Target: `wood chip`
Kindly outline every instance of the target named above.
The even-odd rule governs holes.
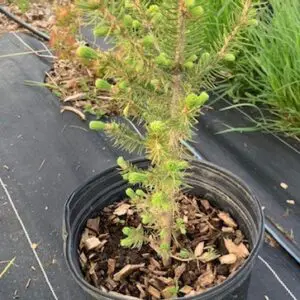
[[[144,289],[143,288],[142,284],[141,283],[137,283],[136,286],[140,292],[140,297],[138,298],[142,299],[146,298],[146,293]]]
[[[79,93],[72,95],[65,98],[63,101],[64,102],[76,101],[81,100],[86,98],[86,94],[84,93]]]
[[[234,231],[235,230],[231,227],[222,227],[221,231],[222,229],[222,232],[227,233],[233,233]]]
[[[98,238],[93,236],[94,237],[91,237],[85,240],[84,244],[87,251],[93,250],[94,249],[100,246],[101,246],[102,243],[101,242]]]
[[[161,295],[159,291],[160,290],[158,290],[152,286],[150,285],[147,290],[148,290],[149,294],[155,298],[158,299],[160,299]]]
[[[160,269],[161,269],[161,266],[159,262],[152,257],[150,257],[150,261],[149,259],[151,266],[152,264],[155,268]]]
[[[26,284],[25,289],[28,289],[30,285],[32,279],[31,278],[29,279],[28,280]]]
[[[237,256],[234,254],[226,254],[228,255],[224,255],[220,257],[219,256],[219,260],[221,264],[234,264],[237,260]]]
[[[82,120],[86,120],[86,117],[84,113],[78,109],[75,108],[71,106],[62,106],[61,110],[60,112],[62,113],[66,111],[69,111],[74,113],[78,115]]]
[[[174,284],[174,279],[170,277],[165,277],[159,276],[155,278],[157,278],[157,280],[158,280],[165,284],[169,286],[170,285]]]
[[[113,276],[113,279],[116,281],[120,281],[127,277],[129,275],[133,272],[145,266],[144,262],[143,264],[131,265],[132,264],[127,265],[124,267],[117,273]]]
[[[203,206],[205,210],[209,210],[211,208],[210,204],[208,200],[201,200],[201,205]]]
[[[295,205],[295,201],[293,200],[286,200],[287,203],[291,205]]]
[[[37,250],[38,244],[36,243],[32,243],[31,246],[31,248],[35,250],[36,248]]]
[[[284,190],[288,189],[288,185],[286,183],[282,182],[280,184],[281,188],[286,189]]]
[[[175,275],[175,280],[178,280],[182,275],[185,272],[186,268],[186,264],[184,263],[183,262],[180,266],[176,267],[174,271]]]
[[[236,258],[245,258],[249,256],[249,251],[247,247],[246,247],[244,243],[239,243],[241,244],[237,245],[230,239],[225,239],[224,237],[224,243],[227,250],[230,254],[234,254],[238,257]]]
[[[80,257],[80,261],[82,265],[82,267],[86,267],[84,266],[86,265],[88,260],[84,252],[81,252]]]
[[[131,205],[124,203],[122,204],[117,208],[115,209],[114,214],[118,216],[122,216],[126,214],[127,214],[128,211],[131,206]]]
[[[169,286],[167,287],[161,291],[162,295],[164,299],[169,299],[174,298],[174,289],[176,289],[176,286]]]
[[[218,216],[227,226],[231,227],[236,228],[237,226],[236,222],[231,218],[229,214],[224,212],[220,212],[218,215]]]
[[[108,268],[107,272],[109,276],[110,275],[114,273],[116,265],[116,260],[114,259],[110,259],[112,258],[108,259],[107,264],[108,264]]]
[[[180,289],[180,293],[181,292],[185,294],[190,294],[194,289],[190,286],[186,285]]]
[[[206,288],[207,287],[213,283],[215,279],[215,275],[210,268],[207,268],[207,269],[203,274],[198,277],[197,281],[197,285],[202,288]]]
[[[92,230],[96,232],[97,233],[99,233],[99,227],[100,221],[100,217],[95,217],[97,218],[89,219],[87,222],[86,226],[87,228]]]
[[[203,241],[199,243],[196,247],[194,251],[194,255],[197,257],[201,256],[203,253],[204,247],[204,243]]]

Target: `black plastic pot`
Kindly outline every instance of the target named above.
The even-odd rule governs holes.
[[[249,257],[241,268],[230,278],[221,284],[197,296],[185,297],[184,299],[216,300],[221,299],[225,300],[232,299],[246,299],[251,272],[255,259],[257,258],[259,249],[263,241],[264,225],[264,220],[261,206],[247,186],[232,174],[210,163],[208,162],[193,162],[193,174],[189,180],[189,185],[192,187],[190,191],[194,195],[202,196],[211,201],[212,204],[230,213],[237,221],[241,229],[246,235],[252,250]],[[99,174],[80,187],[73,193],[65,204],[64,217],[64,247],[66,262],[73,276],[77,282],[82,288],[96,299],[118,299],[122,300],[129,299],[130,297],[112,293],[106,293],[97,289],[84,280],[80,267],[79,259],[77,251],[82,231],[88,218],[95,216],[102,208],[114,202],[124,199],[125,195],[125,191],[128,185],[119,174],[118,168],[115,166]],[[134,164],[141,168],[147,168],[149,163],[146,159],[134,160]]]

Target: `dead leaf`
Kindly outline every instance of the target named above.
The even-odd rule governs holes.
[[[185,272],[186,268],[186,264],[184,263],[183,262],[180,266],[176,267],[174,271],[175,275],[175,280],[178,280],[182,275]]]
[[[113,276],[113,279],[116,281],[120,281],[127,277],[130,274],[136,270],[137,270],[144,267],[145,265],[144,263],[142,264],[133,265],[129,264],[124,267],[117,273]]]
[[[69,106],[62,106],[61,110],[60,112],[62,113],[66,111],[69,111],[74,113],[78,115],[82,120],[86,120],[86,117],[83,112],[73,107]]]
[[[203,241],[199,243],[196,247],[194,251],[194,255],[197,257],[201,256],[203,253],[204,247],[204,243]]]
[[[231,227],[236,228],[237,226],[236,222],[231,218],[229,214],[224,212],[220,212],[218,215],[218,216],[227,226]]]
[[[219,256],[219,260],[221,264],[234,264],[237,260],[237,256],[234,254],[226,254],[228,255],[224,255],[220,257]]]
[[[118,208],[115,209],[114,214],[118,216],[122,216],[126,214],[131,206],[131,205],[124,203],[125,204],[121,204]]]
[[[237,245],[230,239],[225,239],[224,237],[224,243],[226,248],[230,254],[234,254],[238,257],[236,258],[245,258],[249,256],[249,251],[245,245],[244,243],[239,243],[241,244]]]

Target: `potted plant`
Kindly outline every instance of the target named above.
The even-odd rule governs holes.
[[[211,53],[203,52],[201,45],[201,29],[204,25],[206,2],[189,0],[168,0],[152,4],[146,1],[90,1],[79,1],[79,6],[90,13],[97,22],[94,34],[112,36],[116,45],[112,51],[100,52],[83,45],[78,48],[77,55],[97,69],[100,77],[95,84],[97,89],[110,94],[123,110],[124,118],[132,118],[143,126],[144,135],[133,131],[126,123],[94,121],[90,122],[90,129],[103,131],[114,140],[115,145],[131,152],[143,153],[146,158],[128,162],[122,157],[118,158],[117,165],[96,176],[75,191],[66,203],[64,219],[65,253],[67,263],[76,281],[89,293],[98,299],[127,299],[131,297],[147,299],[171,298],[204,299],[245,299],[252,266],[263,239],[263,218],[260,206],[253,194],[237,177],[211,163],[192,161],[180,141],[192,139],[193,126],[197,121],[200,110],[209,98],[208,93],[198,87],[209,86],[213,77],[220,77],[220,65],[232,62],[235,58],[233,45],[238,41],[242,29],[254,23],[252,4],[250,0],[241,1],[241,14],[231,32],[227,35],[219,49]]]

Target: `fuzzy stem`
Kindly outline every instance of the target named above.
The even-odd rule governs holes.
[[[179,103],[181,100],[183,95],[182,80],[182,69],[184,61],[185,30],[185,22],[186,8],[184,0],[179,0],[178,5],[178,13],[177,36],[177,43],[176,47],[175,56],[174,72],[172,78],[172,97],[170,105],[171,118],[176,119],[178,116]],[[164,222],[163,226],[165,233],[161,240],[161,243],[169,246],[169,248],[171,247],[172,235],[172,226],[174,222],[174,213],[175,197],[174,193],[169,194],[170,207],[171,207],[169,211],[165,212],[163,218]],[[177,136],[176,131],[170,130],[170,138],[169,146],[172,150],[173,153],[180,153],[179,149],[180,147],[180,142]],[[166,254],[163,258],[163,262],[164,266],[168,266],[171,262],[171,258],[170,254]]]

